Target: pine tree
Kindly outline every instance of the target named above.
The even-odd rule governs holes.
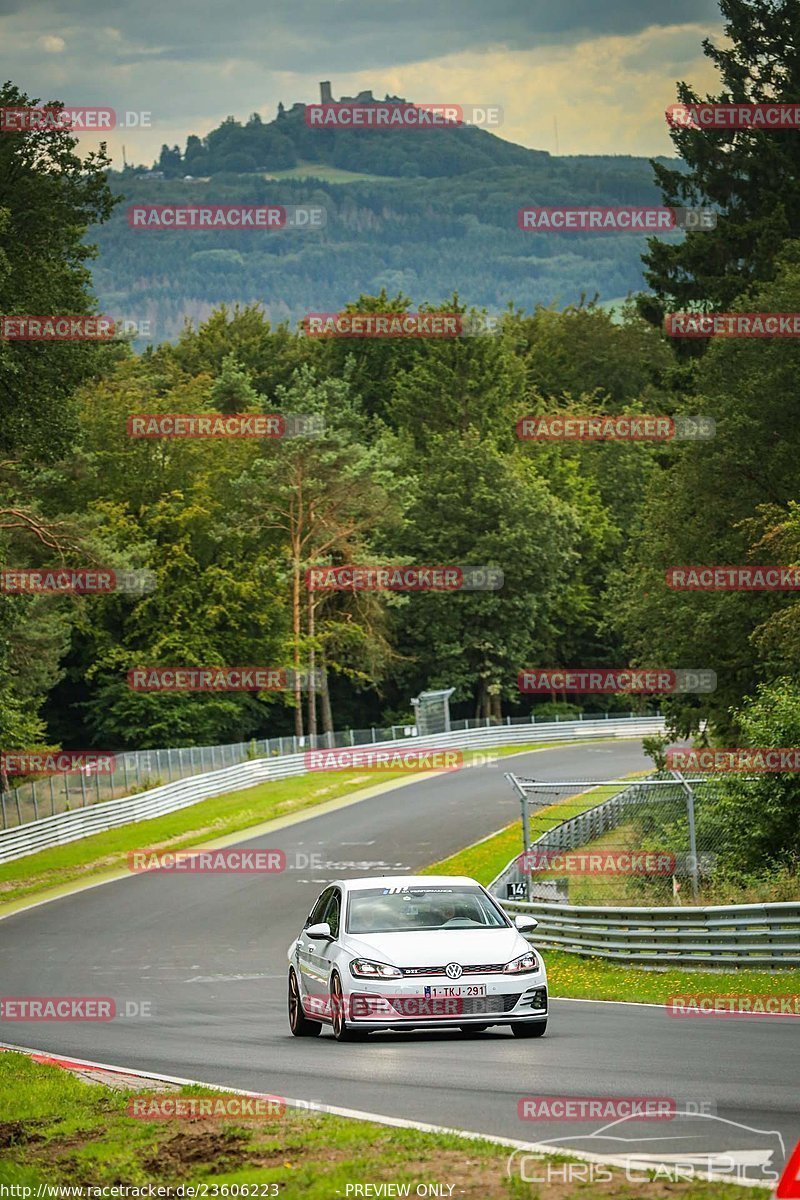
[[[640,298],[641,312],[658,325],[666,311],[696,306],[724,311],[751,283],[773,280],[775,255],[785,240],[800,237],[800,138],[794,129],[764,130],[672,128],[671,139],[690,170],[652,163],[667,206],[714,206],[720,210],[716,230],[688,234],[680,244],[668,244],[651,238],[645,259],[645,277],[658,300]],[[796,102],[800,91],[800,6],[796,0],[719,0],[730,48],[721,49],[705,38],[702,48],[719,70],[723,87],[718,96],[705,98],[708,103]],[[705,102],[683,81],[678,86],[678,101],[688,105]]]

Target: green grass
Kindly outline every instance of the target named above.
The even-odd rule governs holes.
[[[553,997],[634,1001],[663,1004],[674,994],[800,994],[800,969],[772,972],[756,971],[648,970],[556,950],[544,950],[549,986]],[[523,851],[521,824],[517,821],[490,836],[425,869],[424,873],[467,874],[486,886],[501,872],[511,859]],[[535,837],[564,819],[592,807],[607,797],[608,789],[598,788],[547,807],[536,815]]]
[[[800,995],[800,968],[771,972],[750,970],[722,971],[667,969],[649,970],[555,950],[543,950],[550,990],[553,997],[634,1001],[642,1003],[665,1004],[671,996],[724,995]]]
[[[228,793],[163,816],[101,833],[0,865],[0,910],[14,902],[33,898],[49,890],[124,869],[128,851],[153,848],[174,849],[200,845],[259,825],[374,786],[409,778],[407,770],[388,771],[360,768],[354,770],[312,773],[284,780],[269,781],[251,788]],[[502,757],[524,750],[543,749],[567,743],[532,743],[465,753],[464,762],[469,763],[478,755],[490,754]],[[415,779],[425,772],[416,772]]]
[[[376,175],[352,171],[324,164],[312,163],[305,163],[294,167],[270,172],[264,176],[267,180],[300,179],[315,179],[335,184],[367,181],[376,182],[398,183],[397,177]]]
[[[546,1200],[566,1197],[563,1182],[532,1192],[530,1183],[505,1177],[510,1150],[487,1141],[401,1129],[319,1113],[286,1109],[285,1116],[261,1121],[216,1119],[146,1121],[126,1115],[130,1097],[148,1091],[118,1091],[99,1084],[90,1085],[59,1068],[37,1064],[20,1054],[0,1052],[0,1185],[36,1187],[41,1184],[68,1186],[148,1185],[178,1186],[183,1183],[260,1184],[258,1195],[269,1194],[265,1185],[276,1184],[275,1195],[320,1200],[346,1195],[347,1184],[409,1183],[412,1196],[418,1184],[436,1182],[452,1185],[452,1196],[475,1200]],[[607,1194],[617,1200],[646,1196],[650,1200],[743,1200],[743,1190],[733,1185],[692,1183],[631,1185],[617,1172]],[[534,1140],[530,1125],[516,1118],[516,1097],[508,1097],[508,1135]],[[213,1091],[183,1087],[181,1094],[215,1096]],[[580,1184],[572,1196],[588,1194]],[[550,1162],[565,1162],[563,1155],[553,1156]]]

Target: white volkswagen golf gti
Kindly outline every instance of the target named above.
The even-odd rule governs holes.
[[[546,1030],[548,1005],[546,972],[541,958],[522,935],[538,925],[533,918],[519,916],[512,922],[487,890],[469,877],[429,876],[386,876],[336,881],[323,889],[298,936],[289,948],[288,1001],[290,1029],[295,1036],[317,1037],[324,1023],[331,1026],[336,1040],[355,1040],[379,1030],[458,1028],[467,1033],[482,1031],[491,1025],[510,1025],[516,1037],[540,1037]]]

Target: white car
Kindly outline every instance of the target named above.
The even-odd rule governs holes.
[[[325,888],[315,903],[300,934],[289,948],[288,1005],[291,1032],[296,1036],[317,1037],[324,1023],[331,1025],[336,1040],[355,1040],[379,1030],[458,1028],[467,1033],[481,1031],[491,1025],[509,1024],[517,1037],[539,1037],[546,1031],[548,1004],[546,970],[540,957],[521,934],[537,926],[535,919],[518,915],[513,923],[486,889],[468,877],[432,876],[385,876],[336,881]]]

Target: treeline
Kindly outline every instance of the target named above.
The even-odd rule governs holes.
[[[455,279],[464,302],[498,312],[510,301],[529,311],[539,304],[579,304],[582,295],[618,299],[642,287],[641,255],[647,240],[635,234],[549,234],[518,229],[518,210],[528,204],[657,205],[660,201],[649,164],[644,159],[543,159],[534,168],[499,169],[460,177],[334,184],[319,179],[267,181],[257,176],[217,176],[211,183],[138,179],[133,173],[112,176],[112,188],[123,200],[109,222],[93,234],[100,251],[93,275],[100,306],[115,314],[150,321],[157,341],[178,337],[185,320],[206,318],[215,306],[260,303],[273,323],[299,320],[306,312],[336,310],[361,293],[400,292],[437,304],[448,297]],[[319,231],[159,231],[130,229],[125,212],[132,204],[199,203],[318,205],[326,210],[327,224]]]
[[[519,443],[514,423],[531,410],[640,407],[642,395],[658,396],[670,353],[659,334],[634,315],[621,327],[590,306],[561,313],[509,314],[498,333],[444,341],[325,342],[271,326],[257,309],[220,310],[199,328],[138,358],[123,349],[108,351],[97,377],[76,392],[77,442],[55,462],[25,474],[44,528],[71,521],[76,542],[69,556],[154,571],[157,587],[145,596],[15,599],[19,646],[37,643],[47,729],[66,744],[149,746],[221,742],[268,734],[408,720],[411,696],[428,687],[456,686],[456,712],[491,717],[531,710],[517,688],[517,673],[532,664],[621,660],[620,637],[605,620],[603,594],[650,473],[670,451],[639,446],[549,446]],[[302,580],[309,565],[350,563],[485,564],[501,567],[506,581],[498,592],[438,593],[307,592]],[[127,673],[133,666],[291,665],[321,671],[325,685],[298,709],[291,695],[137,693],[128,688]],[[136,439],[126,433],[127,417],[137,413],[297,413],[322,418],[323,435],[270,440]],[[35,535],[15,538],[14,565],[40,565],[53,557]],[[409,307],[407,298],[361,296],[357,307],[394,312]],[[22,475],[11,467],[6,478],[22,487]],[[583,366],[573,356],[575,341],[583,347]],[[568,400],[578,374],[584,385]]]
[[[686,306],[789,313],[800,311],[800,150],[789,134],[680,129],[673,136],[686,168],[659,176],[667,202],[718,205],[719,227],[671,244],[653,238],[643,259],[649,291],[616,323],[591,303],[565,309],[509,310],[495,334],[451,340],[311,340],[253,307],[219,308],[175,340],[135,357],[126,346],[0,342],[0,555],[13,566],[101,564],[154,571],[157,587],[148,594],[69,598],[0,595],[0,745],[128,747],[218,742],[268,734],[404,720],[421,688],[454,687],[455,713],[495,717],[531,711],[515,684],[524,666],[636,666],[714,669],[717,691],[663,700],[672,730],[729,746],[800,747],[800,608],[794,592],[672,591],[664,574],[675,565],[800,562],[800,428],[795,416],[800,347],[793,338],[723,338],[675,346],[661,332],[662,314]],[[4,313],[92,311],[83,231],[108,217],[113,204],[102,158],[81,162],[67,133],[0,139],[0,304]],[[792,870],[800,849],[797,772],[728,781],[702,819],[713,821],[723,863],[732,871]],[[707,51],[721,69],[723,94],[790,101],[800,91],[800,53],[789,2],[722,0],[730,49]],[[463,594],[309,593],[301,585],[306,566],[352,562],[494,564],[506,574],[501,591]],[[715,439],[661,444],[520,443],[514,429],[519,416],[557,411],[701,414],[716,421]],[[323,676],[315,698],[279,694],[156,694],[131,691],[125,677],[132,666],[219,665],[311,666]],[[126,419],[135,412],[308,413],[324,420],[323,436],[265,441],[138,440],[126,436]],[[375,312],[417,308],[432,297],[449,310],[464,300],[362,285],[351,293],[353,307]],[[768,79],[753,63],[753,44],[774,67]],[[1,103],[21,106],[27,98],[6,87]],[[597,709],[600,698],[556,697]],[[679,99],[698,99],[682,84]]]

